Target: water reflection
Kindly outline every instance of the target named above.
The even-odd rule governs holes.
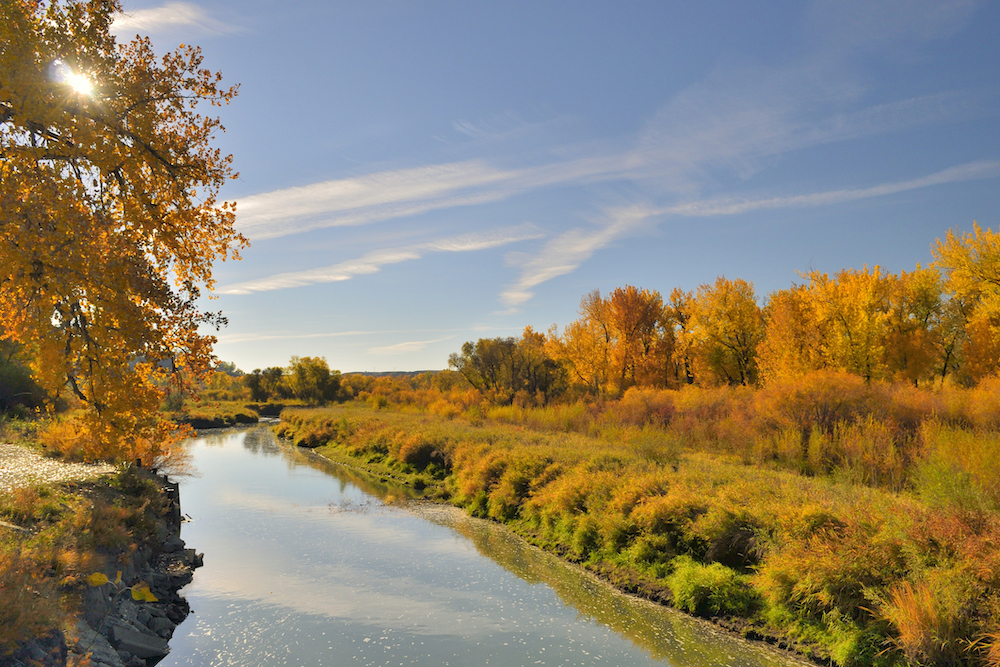
[[[206,554],[205,565],[184,592],[197,613],[180,627],[164,665],[284,665],[480,664],[497,665],[553,664],[774,665],[790,664],[779,655],[720,633],[706,625],[657,606],[620,594],[583,572],[523,543],[503,527],[470,518],[451,508],[416,503],[389,507],[380,498],[404,496],[407,490],[275,442],[267,429],[209,434],[191,443],[192,459],[203,476],[182,480],[183,510],[196,518],[184,527],[184,539]]]

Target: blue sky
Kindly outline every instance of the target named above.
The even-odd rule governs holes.
[[[631,284],[668,294],[674,286],[691,291],[721,275],[753,281],[760,299],[799,280],[798,271],[881,265],[894,273],[931,260],[930,245],[950,228],[1000,227],[1000,3],[967,1],[723,2],[323,2],[256,0],[201,0],[197,2],[127,2],[115,29],[120,39],[147,34],[161,53],[184,42],[202,45],[207,65],[241,86],[239,98],[220,112],[227,131],[216,143],[234,156],[240,176],[221,193],[238,204],[238,227],[252,242],[240,261],[216,265],[216,298],[204,304],[229,316],[215,352],[246,370],[287,363],[290,356],[322,356],[341,371],[439,369],[464,341],[566,325],[576,317],[581,295]]]

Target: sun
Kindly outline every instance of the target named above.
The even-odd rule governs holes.
[[[92,96],[94,92],[94,85],[92,81],[84,75],[74,71],[62,61],[57,60],[52,63],[50,71],[52,76],[56,81],[66,84],[77,93],[81,95]]]
[[[80,94],[90,96],[93,94],[94,88],[93,83],[83,75],[72,72],[67,72],[65,82],[75,91]]]

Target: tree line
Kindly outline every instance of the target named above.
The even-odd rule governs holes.
[[[341,385],[341,371],[330,369],[324,357],[304,357],[292,356],[288,367],[269,367],[262,370],[257,368],[243,377],[243,385],[249,390],[251,401],[268,401],[274,398],[286,399],[293,398],[312,403],[324,403],[337,399]]]
[[[480,339],[466,344],[449,358],[449,367],[461,373],[472,386],[499,404],[521,401],[542,404],[563,393],[618,396],[631,387],[677,388],[686,384],[756,386],[821,370],[845,371],[871,381],[895,381],[926,387],[951,382],[968,387],[1000,371],[1000,235],[974,224],[972,233],[951,232],[932,246],[933,264],[894,274],[878,266],[842,270],[832,275],[816,271],[801,273],[802,281],[768,295],[762,303],[751,281],[721,277],[690,292],[675,287],[666,298],[657,291],[629,286],[617,288],[606,297],[596,290],[581,298],[579,317],[560,331],[554,324],[545,335],[527,327],[521,337]]]

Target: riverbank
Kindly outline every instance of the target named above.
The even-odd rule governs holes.
[[[181,517],[177,487],[162,475],[134,468],[98,479],[51,480],[39,485],[36,479],[24,478],[0,493],[0,665],[32,665],[59,666],[80,664],[89,656],[89,664],[113,667],[138,667],[155,662],[167,653],[167,641],[190,610],[177,591],[188,582],[202,558],[186,547],[180,537]]]
[[[532,543],[584,566],[622,589],[668,603],[749,637],[770,639],[816,661],[843,665],[962,664],[995,664],[997,587],[1000,565],[995,545],[1000,539],[1000,524],[994,514],[933,503],[913,493],[874,488],[835,476],[811,476],[682,448],[652,429],[621,429],[590,434],[541,431],[514,424],[441,418],[427,413],[375,410],[354,404],[323,410],[285,411],[277,432],[292,441],[394,480],[424,487],[425,495],[454,503],[474,515],[502,522]]]

